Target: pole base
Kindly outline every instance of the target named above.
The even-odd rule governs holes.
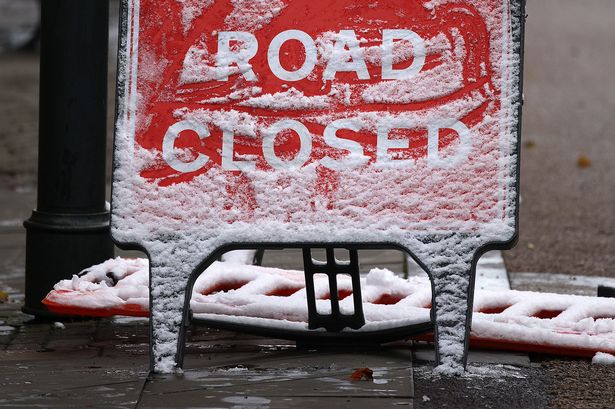
[[[100,263],[114,256],[114,247],[110,236],[109,211],[91,214],[56,214],[33,211],[31,218],[25,221],[24,225],[27,230],[26,239],[26,279],[25,302],[22,312],[41,318],[51,319],[59,316],[50,312],[41,302],[57,282],[63,279],[70,279],[75,274],[90,266]]]

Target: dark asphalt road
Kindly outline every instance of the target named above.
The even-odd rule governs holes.
[[[574,0],[529,0],[526,38],[523,137],[524,144],[521,162],[521,184],[522,194],[520,238],[517,248],[504,254],[508,269],[514,272],[553,272],[573,274],[615,276],[615,75],[615,2],[611,0],[578,1]],[[577,165],[578,155],[586,155],[591,161],[590,167],[582,168]]]
[[[431,373],[431,366],[414,366],[414,384],[415,390],[414,409],[465,408],[511,409],[530,408],[547,408],[550,400],[549,393],[550,379],[547,373],[541,368],[524,368],[520,370],[516,368],[499,368],[491,373],[480,377],[469,375],[455,379],[434,377]]]

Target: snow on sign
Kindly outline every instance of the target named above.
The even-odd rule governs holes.
[[[465,363],[472,297],[470,292],[476,256],[488,246],[511,244],[517,231],[517,180],[523,0],[332,0],[124,0],[118,84],[119,106],[116,131],[112,220],[112,233],[117,242],[146,249],[151,258],[152,360],[154,371],[170,371],[181,365],[183,325],[188,318],[186,299],[198,271],[210,263],[221,248],[231,245],[322,243],[354,243],[391,244],[408,250],[431,275],[435,289],[433,302],[441,368],[457,370]]]

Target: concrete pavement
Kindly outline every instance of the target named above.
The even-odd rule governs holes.
[[[611,67],[615,66],[615,2],[608,0],[577,1],[573,0],[528,0],[526,38],[523,128],[523,148],[521,154],[521,191],[522,197],[519,246],[505,254],[508,270],[515,272],[535,272],[615,276],[615,191],[614,187],[615,173],[615,78]],[[586,155],[591,161],[591,166],[583,168],[577,165],[579,155]]]

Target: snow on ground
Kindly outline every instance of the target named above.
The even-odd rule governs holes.
[[[466,366],[466,370],[460,377],[470,379],[475,378],[511,378],[524,379],[527,375],[518,367],[510,365],[498,364],[485,365],[469,364]],[[419,366],[414,368],[414,371],[420,374],[423,378],[435,380],[441,378],[442,374],[432,370],[432,368],[427,366]]]
[[[611,354],[599,352],[597,353],[596,353],[592,360],[592,363],[595,364],[610,365],[614,365],[615,363],[615,356]]]

